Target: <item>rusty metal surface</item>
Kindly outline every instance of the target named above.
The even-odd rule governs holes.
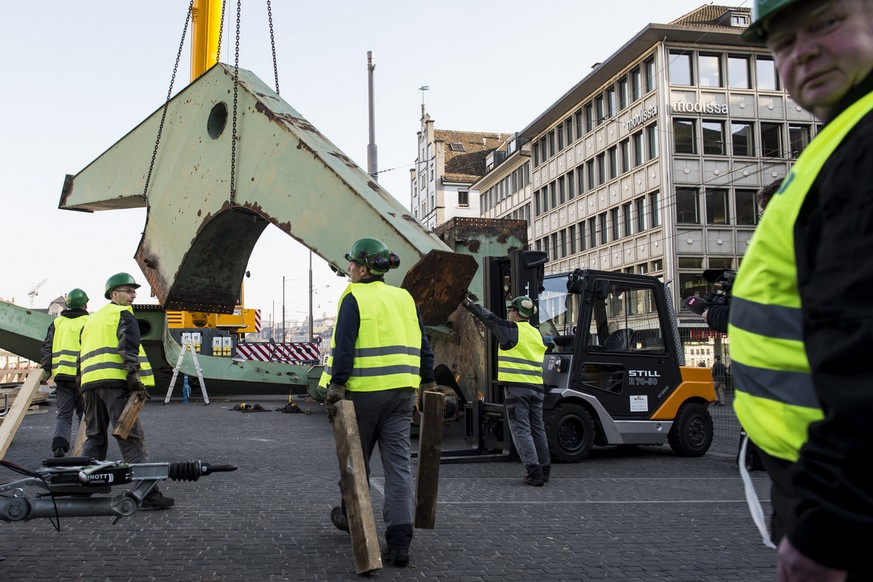
[[[170,100],[147,196],[142,196],[163,110],[162,106],[82,171],[65,179],[59,208],[89,211],[148,206],[148,218],[135,257],[159,301],[168,308],[200,311],[231,312],[250,253],[262,231],[271,222],[342,272],[346,266],[344,255],[358,237],[377,237],[402,258],[400,268],[387,274],[385,281],[397,285],[413,270],[418,274],[409,283],[417,289],[422,278],[437,286],[427,304],[441,313],[452,306],[434,303],[458,296],[469,284],[466,258],[418,264],[431,250],[453,250],[411,217],[403,206],[280,97],[249,71],[239,70],[235,192],[230,192],[231,174],[233,68],[219,63]]]

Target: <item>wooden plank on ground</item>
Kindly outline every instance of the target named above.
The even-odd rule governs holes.
[[[126,439],[130,431],[138,418],[139,413],[145,402],[146,398],[144,392],[136,391],[132,391],[113,431],[113,435]]]
[[[423,409],[421,413],[421,421],[419,435],[418,465],[416,481],[414,527],[421,529],[433,529],[435,526],[440,465],[440,458],[443,430],[445,407],[445,395],[439,392],[427,391],[422,396]]]
[[[340,484],[347,514],[357,574],[361,574],[382,568],[379,546],[364,460],[353,402],[346,400],[342,400],[336,403],[337,413],[333,419],[333,426],[341,477]]]
[[[87,431],[84,415],[79,424],[75,440],[71,452],[71,456],[81,456],[84,448],[84,444],[87,436]]]
[[[12,440],[40,386],[40,381],[43,371],[41,368],[34,368],[29,373],[24,383],[21,387],[7,414],[4,418],[4,422],[0,426],[0,460],[4,457],[6,452],[11,444]]]

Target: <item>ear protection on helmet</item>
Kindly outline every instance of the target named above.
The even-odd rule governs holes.
[[[390,269],[398,268],[400,264],[399,256],[392,252],[388,252],[388,258],[382,254],[364,255],[365,265],[375,272],[385,273]]]

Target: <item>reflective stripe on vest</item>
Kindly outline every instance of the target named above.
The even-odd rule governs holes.
[[[53,323],[55,329],[52,344],[52,373],[57,377],[67,377],[74,378],[77,374],[81,330],[88,319],[88,315],[71,318],[60,315]]]
[[[542,387],[543,365],[543,357],[546,351],[541,333],[527,321],[517,323],[519,337],[517,345],[508,350],[498,349],[498,382],[506,384],[530,384]]]
[[[753,236],[736,279],[730,313],[729,335],[731,343],[732,371],[737,381],[737,392],[734,405],[739,420],[753,442],[769,454],[792,462],[797,460],[800,448],[808,438],[808,425],[824,418],[813,384],[803,338],[801,302],[797,286],[794,227],[805,199],[825,163],[855,125],[873,109],[873,92],[856,102],[826,126],[802,153],[778,192],[768,204],[767,210]]]
[[[421,329],[414,301],[406,290],[388,285],[380,281],[368,283],[351,283],[340,298],[340,306],[346,294],[351,293],[356,299],[360,316],[360,325],[355,345],[352,374],[346,383],[346,389],[353,391],[375,391],[399,388],[416,387],[420,384]],[[336,327],[331,342],[331,349],[319,385],[325,388],[330,384],[336,340]]]
[[[127,381],[127,374],[121,355],[118,350],[118,327],[122,311],[133,313],[132,308],[110,303],[91,315],[82,329],[80,362],[81,370],[81,384],[83,388],[92,383],[108,380]],[[154,376],[141,343],[138,354],[140,379],[147,388],[155,386]]]

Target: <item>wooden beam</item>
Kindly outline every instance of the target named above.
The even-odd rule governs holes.
[[[2,425],[0,425],[0,459],[4,458],[14,436],[33,400],[40,386],[40,379],[43,373],[43,368],[33,368],[28,374],[16,397],[4,418]]]
[[[113,431],[113,435],[126,439],[130,431],[138,418],[138,416],[146,400],[146,396],[144,391],[132,391]]]
[[[382,568],[382,564],[364,459],[353,403],[347,400],[342,400],[336,403],[337,412],[332,421],[341,476],[340,484],[347,514],[357,574],[362,574]]]
[[[445,394],[434,391],[426,391],[422,397],[423,407],[419,435],[418,464],[416,482],[414,527],[421,529],[433,529],[435,526],[440,465],[440,458],[443,430],[445,407]]]
[[[71,450],[71,456],[81,456],[87,436],[87,429],[84,415],[79,424],[75,441]]]

